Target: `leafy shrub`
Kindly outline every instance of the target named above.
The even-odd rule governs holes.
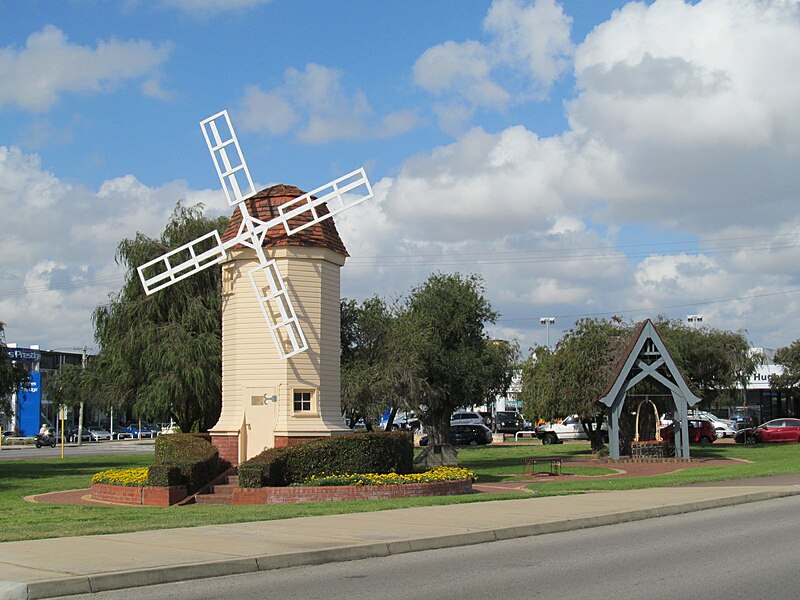
[[[281,486],[302,483],[311,477],[323,473],[398,473],[402,474],[411,473],[413,469],[413,438],[408,432],[377,432],[345,435],[309,441],[282,449],[270,449],[239,465],[239,487]]]
[[[238,468],[239,487],[285,486],[288,484],[286,464],[289,448],[271,448],[240,464]]]
[[[185,434],[160,435],[156,440],[154,464],[149,470],[148,485],[157,486],[165,486],[186,485],[190,493],[195,491],[213,479],[219,472],[219,457],[217,449],[211,444],[207,435]]]

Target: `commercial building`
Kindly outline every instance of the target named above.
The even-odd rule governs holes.
[[[12,394],[10,399],[11,413],[7,414],[0,412],[0,423],[3,431],[10,431],[23,436],[31,436],[37,433],[42,423],[56,424],[58,407],[54,406],[44,391],[49,377],[53,376],[66,364],[82,365],[86,352],[68,352],[52,350],[41,350],[39,346],[20,347],[14,343],[7,343],[8,359],[16,363],[22,364],[29,373],[29,382]]]

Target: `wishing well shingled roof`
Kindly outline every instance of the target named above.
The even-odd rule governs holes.
[[[294,246],[326,248],[345,256],[349,255],[339,235],[332,218],[288,236],[282,226],[273,227],[268,231],[262,247]],[[277,207],[292,199],[304,195],[305,192],[294,186],[280,184],[264,189],[245,201],[248,212],[253,217],[266,222],[278,216]],[[224,242],[236,236],[242,221],[241,212],[237,206],[222,237]],[[296,227],[311,220],[310,215],[305,212],[289,220],[290,226]],[[326,205],[317,206],[317,213],[328,214]],[[237,245],[236,249],[242,249],[243,245]]]

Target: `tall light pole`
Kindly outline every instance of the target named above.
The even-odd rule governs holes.
[[[687,321],[692,324],[692,327],[696,329],[698,323],[702,323],[703,319],[703,315],[699,314],[693,314],[691,315],[687,315]]]
[[[547,345],[548,349],[550,348],[549,331],[549,326],[555,324],[555,317],[540,317],[540,324],[546,325]]]

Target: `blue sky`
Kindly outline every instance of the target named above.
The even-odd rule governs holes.
[[[799,338],[798,223],[800,77],[800,6],[796,0],[657,0],[653,2],[524,0],[367,2],[223,0],[91,0],[0,2],[0,234],[0,319],[6,323],[6,341],[56,348],[92,345],[91,310],[120,286],[121,272],[113,259],[117,242],[138,232],[157,236],[176,202],[204,202],[210,215],[229,213],[198,125],[201,119],[228,108],[254,179],[261,186],[285,182],[308,190],[364,165],[376,190],[376,199],[336,218],[351,257],[342,274],[343,296],[398,298],[436,270],[482,274],[490,302],[502,315],[491,334],[519,341],[523,349],[546,339],[539,316],[557,316],[552,341],[579,316],[619,314],[629,319],[702,313],[707,326],[747,331],[752,344],[775,348]]]

